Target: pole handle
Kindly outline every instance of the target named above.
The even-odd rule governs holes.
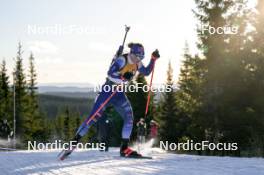
[[[122,45],[124,47],[125,42],[127,35],[128,31],[129,33],[130,27],[130,26],[125,25],[125,34]]]

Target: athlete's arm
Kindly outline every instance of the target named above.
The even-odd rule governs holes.
[[[124,57],[119,57],[117,58],[116,58],[110,67],[110,68],[107,74],[108,74],[108,78],[112,81],[116,83],[122,83],[123,81],[122,75],[119,73],[120,69],[122,69],[123,68],[125,64],[125,60]]]
[[[138,65],[138,68],[139,72],[147,76],[151,73],[154,67],[154,64],[156,60],[160,57],[159,52],[160,51],[156,50],[152,53],[151,58],[151,59],[147,67],[145,67],[142,63],[141,61]]]
[[[147,76],[152,72],[155,60],[156,59],[151,59],[148,65],[145,67],[141,61],[138,65],[138,71],[142,74]]]

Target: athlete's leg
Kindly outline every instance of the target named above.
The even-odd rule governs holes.
[[[113,99],[112,103],[115,108],[122,117],[124,122],[122,132],[122,142],[120,148],[120,156],[129,157],[138,157],[142,156],[128,147],[129,140],[133,127],[133,113],[131,105],[125,94],[123,92],[119,92],[115,95],[117,95],[115,99]]]
[[[131,105],[125,94],[122,92],[117,92],[116,97],[117,98],[113,99],[112,103],[117,112],[120,114],[123,119],[124,123],[123,122],[122,134],[122,138],[125,139],[129,139],[133,128],[133,113]]]
[[[120,148],[120,155],[123,156],[139,156],[139,154],[128,147],[128,145],[130,137],[133,127],[133,113],[131,105],[129,101],[123,92],[118,92],[116,97],[112,102],[113,105],[117,111],[122,117],[124,122],[123,124],[122,135],[122,140]]]

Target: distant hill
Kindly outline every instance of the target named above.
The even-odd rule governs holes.
[[[86,92],[93,91],[93,86],[86,87],[82,87],[68,86],[38,86],[38,92],[40,93],[55,92]]]
[[[67,82],[69,83],[40,83],[39,82],[38,87],[43,87],[47,86],[46,87],[48,86],[53,87],[51,86],[56,87],[77,87],[82,88],[89,87],[93,87],[94,85],[90,83],[73,83]]]
[[[94,99],[97,94],[94,89],[95,86],[94,86],[90,84],[73,84],[67,83],[65,84],[56,83],[49,85],[50,84],[40,85],[38,87],[38,93],[40,94],[44,94],[49,95],[62,97],[81,98],[90,98]]]
[[[41,93],[42,95],[46,95],[55,96],[62,97],[77,98],[85,98],[94,99],[96,97],[97,93],[95,92],[62,92],[55,91],[51,92]]]

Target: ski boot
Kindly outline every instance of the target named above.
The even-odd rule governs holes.
[[[122,143],[120,149],[120,155],[121,157],[134,158],[140,158],[143,156],[140,154],[136,152],[138,151],[135,151],[128,147],[128,145],[129,139],[122,139]]]

